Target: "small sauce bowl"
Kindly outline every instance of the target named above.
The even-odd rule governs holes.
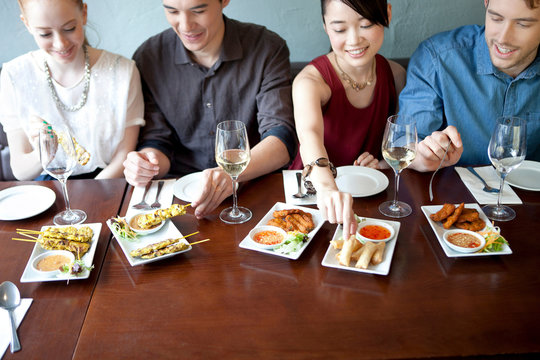
[[[250,231],[249,236],[253,244],[254,244],[258,247],[265,249],[272,249],[281,244],[285,241],[287,235],[286,231],[278,227],[267,225],[262,225],[254,228]]]
[[[375,242],[386,242],[394,237],[395,233],[393,226],[385,222],[377,220],[372,220],[368,219],[358,224],[356,235],[357,240],[359,240],[363,245],[366,241]]]
[[[137,221],[140,216],[144,216],[144,215],[153,213],[153,211],[151,212],[139,213],[134,215],[128,219],[127,220],[128,226],[135,232],[141,235],[146,235],[159,231],[164,225],[166,221],[167,220],[163,221],[157,225],[148,229],[143,229],[138,226]]]
[[[443,238],[446,244],[453,250],[460,252],[467,253],[471,253],[476,252],[480,250],[484,247],[486,242],[485,238],[481,235],[475,232],[467,230],[456,229],[446,231],[443,235]]]
[[[33,269],[38,273],[43,275],[52,276],[57,275],[61,273],[60,268],[63,265],[68,265],[72,264],[75,260],[74,254],[69,251],[63,250],[51,250],[43,253],[38,256],[33,260],[32,265]]]

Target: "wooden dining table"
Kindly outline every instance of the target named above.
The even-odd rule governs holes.
[[[212,240],[193,246],[192,250],[163,260],[139,266],[131,266],[118,243],[104,226],[94,264],[90,279],[66,283],[21,284],[17,283],[31,250],[24,244],[7,243],[14,225],[0,221],[0,234],[8,255],[0,255],[1,280],[11,280],[20,285],[23,296],[35,299],[19,330],[24,350],[14,355],[6,351],[5,359],[47,358],[64,359],[308,359],[461,358],[537,358],[540,354],[540,286],[539,263],[540,243],[536,223],[540,210],[540,193],[515,189],[524,204],[511,206],[518,213],[514,221],[496,223],[511,246],[512,255],[450,258],[446,256],[420,206],[475,201],[453,168],[445,168],[438,173],[434,183],[434,200],[429,202],[428,187],[431,174],[405,170],[402,174],[398,197],[412,206],[413,214],[401,219],[386,218],[378,212],[378,205],[394,196],[393,172],[383,171],[390,180],[388,188],[378,194],[354,199],[354,210],[359,216],[400,221],[400,227],[388,275],[376,275],[326,267],[321,264],[337,226],[326,221],[300,257],[294,260],[242,248],[238,245],[276,202],[285,202],[282,174],[276,173],[245,183],[239,193],[239,203],[253,211],[253,219],[241,225],[229,225],[219,221],[218,212],[231,203],[229,199],[204,220],[195,219],[192,209],[171,221],[184,234],[200,231],[190,241],[207,238]],[[89,220],[103,222],[114,213],[125,214],[133,189],[130,185],[122,199],[124,188],[116,181],[76,180],[96,197],[92,202],[74,197],[74,204],[89,211]],[[59,203],[24,226],[40,226],[62,207]],[[99,204],[103,197],[108,205]],[[71,187],[80,186],[73,180]]]

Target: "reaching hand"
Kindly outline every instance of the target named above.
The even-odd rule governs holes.
[[[343,224],[343,238],[348,239],[351,235],[356,233],[357,225],[352,207],[353,201],[351,194],[338,191],[339,190],[317,190],[317,205],[321,212],[324,218],[333,224],[338,223]]]
[[[124,174],[127,182],[134,186],[145,186],[155,176],[159,174],[159,162],[155,153],[151,151],[147,152],[139,152],[133,151],[127,154],[126,160],[123,162],[124,168]]]
[[[195,216],[200,219],[207,215],[216,208],[228,197],[232,194],[232,182],[231,177],[220,168],[216,166],[216,168],[207,169],[202,172],[202,178],[201,193],[197,200],[192,202],[192,206],[195,210]]]

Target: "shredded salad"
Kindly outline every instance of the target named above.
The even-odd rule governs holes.
[[[131,229],[124,218],[118,217],[114,218],[111,218],[111,224],[113,229],[117,235],[123,239],[130,241],[134,241],[138,239],[137,238],[138,234]]]
[[[486,245],[478,252],[495,252],[502,251],[503,246],[508,243],[504,237],[500,235],[500,227],[492,227],[488,225],[483,231],[479,231],[478,233],[483,236],[486,240]]]
[[[287,236],[284,242],[280,245],[274,248],[274,251],[278,253],[287,255],[298,251],[302,248],[303,244],[308,238],[307,234],[297,231],[288,232]]]

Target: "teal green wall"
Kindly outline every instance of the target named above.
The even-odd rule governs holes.
[[[319,0],[231,0],[225,11],[227,16],[241,20],[263,24],[286,39],[290,49],[292,61],[306,61],[328,51],[329,43],[322,27]],[[465,24],[482,24],[484,20],[483,0],[390,0],[393,7],[393,19],[390,27],[386,32],[386,38],[381,53],[388,57],[409,57],[421,40],[435,33]],[[139,44],[152,35],[168,27],[164,16],[160,0],[87,0],[89,11],[89,25],[87,33],[92,45],[130,57]],[[0,0],[0,64],[37,47],[19,19],[19,9],[16,0]]]

